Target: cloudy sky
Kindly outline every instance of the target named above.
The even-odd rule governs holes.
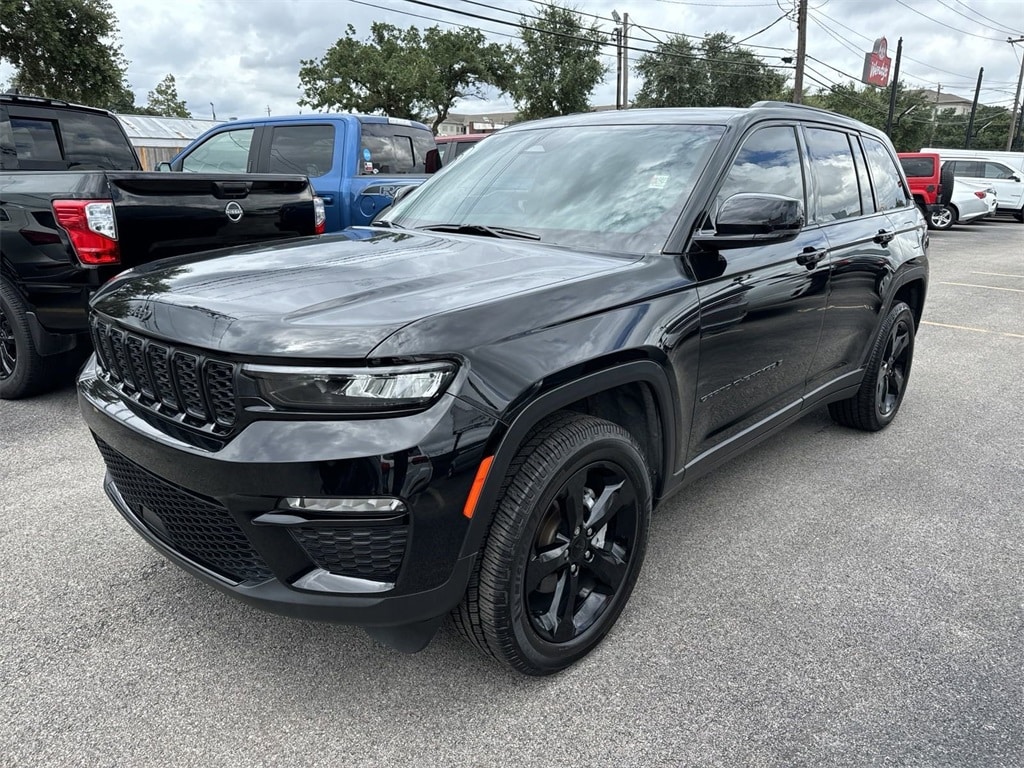
[[[428,0],[444,10],[402,0],[112,0],[129,66],[127,74],[139,104],[167,73],[175,74],[179,93],[195,117],[210,117],[212,102],[218,118],[297,113],[299,60],[321,57],[351,23],[363,39],[373,21],[385,21],[398,26],[477,26],[496,42],[514,41],[517,29],[506,24],[537,13],[539,3],[522,0]],[[864,54],[876,37],[886,36],[893,59],[898,37],[904,42],[901,79],[913,87],[929,87],[972,99],[979,68],[985,67],[981,103],[1011,107],[1024,44],[1008,45],[1007,37],[1024,37],[1024,17],[1019,0],[809,0],[807,88],[849,80],[860,75]],[[701,35],[722,30],[751,47],[769,63],[782,65],[781,58],[794,55],[797,35],[794,10],[795,0],[620,0],[577,0],[574,5],[611,33],[611,11],[630,14],[632,46],[650,50],[669,34]],[[614,104],[615,59],[610,46],[604,59],[611,73],[590,98],[593,104]],[[466,100],[455,111],[484,114],[514,107],[493,93],[492,100]],[[634,94],[640,83],[633,74],[629,91]]]

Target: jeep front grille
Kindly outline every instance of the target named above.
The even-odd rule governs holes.
[[[168,345],[119,328],[108,322],[93,317],[90,327],[100,369],[110,383],[132,399],[165,415],[177,416],[192,426],[226,429],[233,426],[237,418],[235,379],[236,366],[224,361],[211,359],[199,352]]]

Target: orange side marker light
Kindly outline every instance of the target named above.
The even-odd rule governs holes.
[[[493,456],[487,456],[481,461],[463,510],[463,515],[467,518],[472,519],[474,511],[493,460]]]

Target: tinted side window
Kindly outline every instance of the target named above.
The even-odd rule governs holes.
[[[476,142],[460,142],[456,144],[456,148],[455,155],[456,157],[460,156],[471,149],[475,146]]]
[[[955,177],[983,177],[983,164],[976,161],[968,161],[958,160],[951,162],[953,173]]]
[[[815,220],[824,223],[862,214],[860,186],[848,135],[843,132],[809,127],[806,131],[810,161],[816,182],[817,197],[815,209]]]
[[[249,151],[255,130],[250,128],[224,132],[209,138],[190,153],[183,161],[182,170],[186,172],[207,173],[225,172],[230,173],[244,173],[248,171],[248,163]]]
[[[21,161],[30,160],[61,161],[62,157],[57,136],[57,122],[52,120],[11,117],[11,126],[16,154]]]
[[[731,196],[740,193],[776,194],[791,197],[806,202],[800,156],[795,131],[792,127],[779,126],[759,129],[747,138],[732,165],[716,199],[716,208]]]
[[[360,162],[360,171],[363,175],[376,173],[395,174],[422,174],[426,172],[425,165],[426,152],[435,148],[434,138],[429,131],[399,124],[383,123],[361,123],[362,139]]]
[[[1009,167],[996,163],[986,162],[984,165],[984,178],[1009,180],[1013,176],[1013,171]]]
[[[132,170],[140,168],[128,142],[115,118],[105,115],[69,111],[60,113],[59,120],[65,155],[70,167],[83,166],[108,170]]]
[[[890,153],[882,143],[875,139],[864,136],[863,140],[869,168],[874,188],[877,206],[881,210],[890,210],[905,207],[909,204],[909,197],[904,187],[899,170]]]
[[[304,125],[300,126],[279,126],[272,129],[269,172],[276,173],[298,173],[312,177],[318,177],[329,173],[333,165],[335,128],[331,125]]]
[[[856,137],[851,136],[850,141],[855,163],[860,190],[861,209],[865,213],[871,213],[877,210],[873,197],[871,183],[862,146]]]

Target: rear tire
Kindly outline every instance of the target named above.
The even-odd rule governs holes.
[[[951,206],[944,205],[939,208],[934,209],[928,216],[928,224],[930,228],[941,231],[951,229],[957,218],[957,211]]]
[[[877,335],[864,376],[857,394],[850,398],[829,404],[829,412],[834,421],[845,426],[867,431],[880,431],[893,420],[901,405],[909,379],[913,355],[915,336],[915,323],[913,314],[908,305],[898,301],[890,310]]]
[[[39,355],[34,344],[26,315],[27,310],[25,302],[13,284],[5,280],[0,286],[0,399],[17,399],[27,397],[53,388],[59,381],[61,374],[67,374],[69,354],[45,357]]]
[[[613,626],[629,598],[645,554],[652,500],[651,482],[642,451],[630,434],[618,425],[586,415],[563,412],[544,420],[521,446],[508,471],[490,530],[462,603],[453,613],[454,624],[468,641],[501,662],[529,675],[547,675],[563,670],[594,649]]]

